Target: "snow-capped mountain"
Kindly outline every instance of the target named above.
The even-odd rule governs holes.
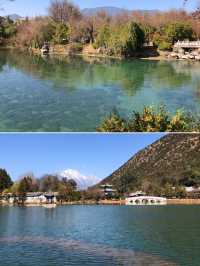
[[[63,177],[68,179],[72,179],[75,180],[78,186],[78,189],[82,190],[94,185],[99,182],[99,179],[97,177],[93,176],[86,176],[82,174],[78,171],[73,169],[66,169],[68,170],[64,170],[58,173],[59,177]]]

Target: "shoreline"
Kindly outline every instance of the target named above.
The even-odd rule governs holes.
[[[92,205],[105,206],[126,206],[125,201],[126,200],[102,200],[98,202],[94,201],[90,200],[92,201],[82,201],[68,202],[58,203],[48,204],[42,203],[44,204],[38,203],[28,203],[23,205],[4,203],[0,203],[0,208],[1,206],[14,207],[22,206],[25,207],[51,207],[52,205],[61,206],[68,206],[66,205],[73,206],[77,205],[82,206],[88,206]],[[200,199],[167,199],[167,204],[164,206],[173,205],[200,205]],[[150,206],[157,206],[155,205],[147,205]]]
[[[54,50],[49,52],[49,54],[45,55],[42,54],[40,49],[36,48],[19,47],[9,46],[0,46],[0,51],[6,50],[15,51],[15,50],[23,52],[27,52],[33,55],[40,56],[44,57],[47,56],[51,57],[56,56],[71,57],[76,56],[88,58],[105,59],[127,60],[137,60],[158,61],[166,61],[170,62],[175,61],[182,61],[181,59],[177,59],[172,57],[167,57],[165,53],[162,53],[154,56],[150,55],[145,57],[146,53],[137,55],[130,57],[125,57],[114,55],[110,56],[112,55],[103,54],[95,52],[84,52],[84,48],[82,52],[67,52],[61,49],[67,49],[63,46],[60,50],[56,48],[54,48]],[[195,61],[193,60],[186,60],[189,61]]]
[[[109,59],[128,60],[145,60],[164,61],[172,61],[175,59],[170,59],[163,55],[152,56],[148,56],[140,55],[142,56],[125,57],[114,55],[112,56],[104,54],[98,53],[87,53],[83,51],[84,52],[69,52],[69,53],[62,51],[62,52],[58,50],[55,49],[53,52],[48,52],[50,53],[46,56],[79,56],[83,57],[100,58]],[[43,56],[40,50],[41,49],[31,48],[22,47],[4,46],[0,46],[0,50],[10,50],[12,51],[17,50],[23,52],[28,52],[34,55],[39,55]]]

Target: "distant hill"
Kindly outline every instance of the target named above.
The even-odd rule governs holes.
[[[9,17],[9,18],[14,21],[21,19],[22,17],[17,14],[11,14],[7,16]]]
[[[112,16],[115,15],[119,14],[123,12],[129,12],[131,11],[126,9],[114,7],[98,7],[96,8],[86,8],[82,10],[82,13],[85,15],[94,15],[98,13],[99,12],[103,11]]]
[[[127,9],[115,7],[107,6],[109,7],[104,7],[90,8],[86,8],[82,10],[82,13],[85,15],[94,15],[98,13],[99,12],[103,11],[112,16],[120,14],[126,12],[131,13],[129,12],[133,12],[134,11],[133,10],[129,10]],[[158,11],[156,10],[134,10],[135,11],[137,11],[143,13],[154,13]]]
[[[186,180],[190,178],[190,173],[191,171],[199,173],[199,179],[200,177],[200,134],[169,134],[159,140],[136,154],[132,158],[100,183],[112,183],[117,189],[121,190],[123,186],[123,191],[131,191],[147,184],[157,185],[161,186],[162,182],[175,182],[175,181],[179,182],[185,178]]]

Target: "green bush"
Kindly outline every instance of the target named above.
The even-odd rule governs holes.
[[[66,24],[60,23],[54,23],[54,27],[53,40],[55,44],[67,44],[69,40],[70,34],[70,26]]]
[[[157,29],[149,25],[145,24],[143,25],[142,23],[140,26],[144,33],[144,40],[147,44],[148,43],[153,40],[153,36],[156,30]]]
[[[101,47],[106,48],[108,48],[108,41],[111,35],[111,30],[109,26],[110,25],[103,25],[99,30],[97,34],[97,35],[94,45],[93,45],[96,49]]]
[[[107,118],[103,121],[101,125],[97,129],[97,131],[102,132],[187,132],[191,131],[195,132],[199,132],[200,128],[200,121],[191,116],[184,113],[183,111],[179,110],[173,115],[170,115],[166,110],[164,106],[160,106],[159,108],[155,108],[150,106],[151,107],[144,107],[144,110],[142,112],[138,112],[134,111],[132,115],[128,120],[124,119],[114,112]]]
[[[164,51],[168,51],[172,49],[172,44],[171,43],[164,40],[162,40],[159,44],[158,46],[159,50]]]
[[[140,26],[136,23],[132,22],[130,22],[123,25],[121,25],[113,29],[110,35],[106,29],[106,33],[104,29],[104,34],[101,35],[101,41],[99,41],[99,45],[101,44],[108,49],[110,55],[115,55],[119,56],[128,57],[133,56],[138,49],[143,46],[145,36],[143,31]],[[106,34],[108,39],[104,39]]]
[[[180,22],[173,22],[164,26],[163,31],[164,34],[169,41],[169,42],[173,44],[179,40],[181,41],[186,39],[191,40],[193,37],[193,30],[191,26],[191,25]]]
[[[71,43],[69,46],[69,52],[72,54],[77,53],[81,53],[83,49],[83,44],[79,43]]]
[[[167,51],[172,49],[172,43],[165,37],[167,36],[163,36],[159,33],[158,33],[154,35],[153,40],[154,44],[158,47],[159,50],[163,51]]]
[[[8,17],[6,18],[0,17],[0,38],[4,38],[7,39],[12,37],[16,34],[17,30],[16,24]]]
[[[100,132],[126,132],[128,131],[127,122],[126,123],[125,119],[122,119],[117,112],[118,111],[113,111],[111,115],[103,121],[101,125],[97,130]]]

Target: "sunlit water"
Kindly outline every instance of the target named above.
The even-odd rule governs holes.
[[[153,206],[136,207],[130,206],[65,206],[54,209],[47,209],[40,207],[30,207],[26,208],[10,207],[0,207],[0,265],[5,266],[33,266],[94,265],[94,266],[103,265],[114,266],[114,265],[159,266],[170,266],[174,265],[193,266],[199,266],[200,232],[200,206],[161,206],[157,207]]]
[[[183,108],[189,112],[200,112],[200,63],[183,61],[176,62],[133,60],[117,60],[86,58],[79,57],[71,58],[65,57],[43,58],[39,56],[32,56],[24,53],[0,51],[0,131],[95,131],[102,119],[109,115],[112,110],[116,109],[124,116],[129,116],[133,110],[142,110],[145,105],[155,105],[164,104],[172,113],[179,108]]]

